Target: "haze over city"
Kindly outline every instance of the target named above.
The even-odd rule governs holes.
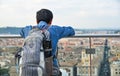
[[[49,9],[53,12],[54,16],[53,23],[55,25],[61,25],[59,26],[67,25],[67,26],[69,25],[75,28],[83,28],[81,29],[90,28],[119,28],[120,26],[120,1],[118,0],[59,0],[61,1],[55,0],[0,0],[0,11],[1,9],[0,16],[0,26],[8,26],[23,27],[27,25],[36,25],[36,21],[35,17],[36,11],[41,10],[39,9],[45,8]]]

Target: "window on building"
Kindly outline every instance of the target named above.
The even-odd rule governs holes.
[[[93,74],[95,74],[95,71],[93,71]]]
[[[69,76],[71,76],[70,72],[68,75]]]

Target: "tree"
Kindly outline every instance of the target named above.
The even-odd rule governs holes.
[[[3,74],[8,74],[8,71],[10,70],[6,69],[2,69],[0,66],[0,76],[5,75]]]

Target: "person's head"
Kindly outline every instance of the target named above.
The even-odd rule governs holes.
[[[51,24],[52,23],[53,15],[53,14],[50,10],[46,9],[42,9],[38,11],[37,11],[36,15],[37,25],[40,21],[44,21],[48,24]]]

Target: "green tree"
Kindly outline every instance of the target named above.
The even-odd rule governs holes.
[[[3,74],[8,74],[8,71],[10,70],[6,69],[2,69],[0,66],[0,76],[5,75]]]

